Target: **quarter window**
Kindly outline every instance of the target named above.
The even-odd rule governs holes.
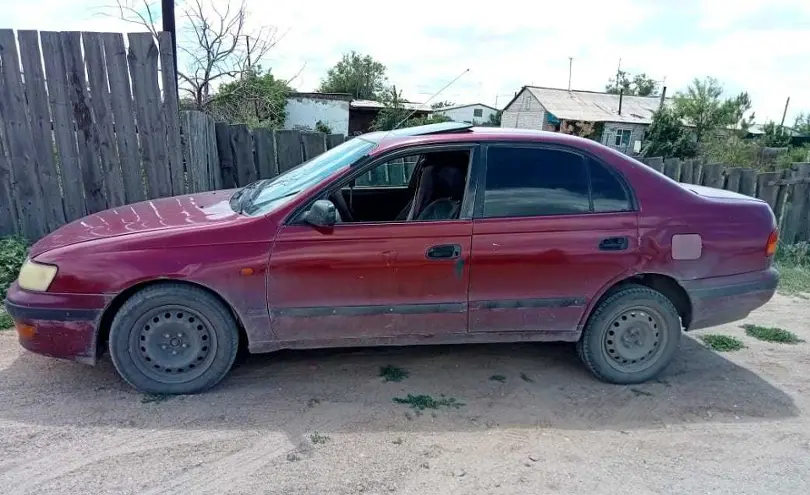
[[[535,148],[515,148],[492,146],[488,152],[483,217],[517,217],[574,214],[590,212],[590,205],[587,176],[585,162],[580,155],[560,150]]]
[[[591,194],[593,205],[593,211],[598,213],[631,211],[632,209],[627,191],[616,176],[603,165],[589,158],[589,173],[591,184]]]

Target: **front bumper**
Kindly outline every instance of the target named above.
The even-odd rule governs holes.
[[[102,313],[108,301],[106,296],[100,295],[31,292],[20,289],[15,282],[9,289],[5,303],[6,310],[15,322],[20,344],[25,348],[33,352],[52,357],[72,360],[87,364],[95,364],[96,358],[97,333]]]
[[[773,297],[779,282],[779,275],[777,269],[772,267],[765,270],[737,275],[687,281],[681,281],[682,285],[688,294],[692,303],[692,318],[687,330],[693,330],[715,326],[743,319],[748,316],[750,312],[764,305]]]

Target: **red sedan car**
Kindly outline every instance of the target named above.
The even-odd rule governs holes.
[[[240,345],[257,354],[286,348],[535,341],[575,341],[583,362],[599,379],[622,384],[642,382],[660,373],[676,352],[681,332],[741,319],[773,297],[779,277],[771,262],[777,239],[775,217],[766,202],[726,191],[677,183],[638,162],[593,141],[556,133],[487,128],[448,123],[359,136],[273,179],[258,181],[236,191],[217,191],[149,201],[97,213],[64,226],[35,244],[5,304],[15,321],[21,344],[33,352],[93,364],[107,348],[120,375],[135,388],[152,393],[193,393],[214,386],[229,372]]]

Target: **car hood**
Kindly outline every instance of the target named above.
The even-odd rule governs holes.
[[[139,233],[225,222],[240,216],[229,207],[229,200],[235,190],[220,190],[151,200],[105,210],[82,218],[65,225],[38,241],[32,246],[30,254],[33,257],[56,248],[87,241]]]

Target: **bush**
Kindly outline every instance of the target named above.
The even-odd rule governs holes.
[[[23,239],[14,237],[0,239],[0,301],[5,299],[7,290],[10,285],[17,277],[21,267],[27,256],[27,246]]]

